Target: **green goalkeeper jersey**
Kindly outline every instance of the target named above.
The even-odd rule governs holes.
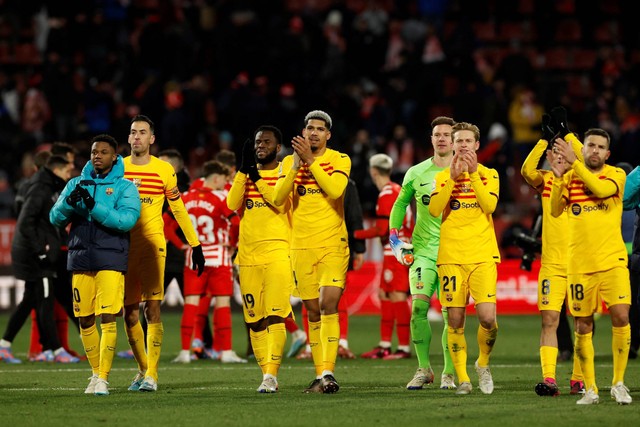
[[[441,217],[433,217],[429,212],[430,195],[435,183],[435,176],[445,168],[436,166],[433,162],[432,157],[410,168],[406,173],[404,177],[401,191],[392,208],[389,224],[390,228],[401,229],[407,207],[415,198],[416,210],[416,223],[413,231],[412,242],[414,249],[414,255],[426,257],[435,261],[438,255],[441,221]]]

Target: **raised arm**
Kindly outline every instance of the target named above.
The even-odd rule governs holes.
[[[318,161],[313,162],[309,167],[309,168],[321,189],[325,192],[330,199],[337,199],[343,195],[347,184],[351,167],[351,160],[347,155],[341,154],[339,159],[334,164],[330,165],[322,164]]]

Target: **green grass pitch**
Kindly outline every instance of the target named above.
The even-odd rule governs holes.
[[[312,362],[285,358],[279,376],[280,391],[276,394],[266,395],[255,392],[261,380],[260,370],[253,360],[243,365],[222,364],[217,361],[197,361],[184,366],[170,363],[179,350],[179,312],[163,313],[165,335],[160,369],[159,390],[155,393],[128,392],[127,387],[135,372],[134,361],[115,359],[110,379],[110,396],[99,397],[83,394],[90,372],[87,362],[71,365],[24,362],[20,365],[0,364],[0,418],[3,426],[83,426],[107,425],[136,426],[332,426],[489,426],[496,427],[532,425],[557,426],[570,425],[589,426],[630,425],[640,420],[640,360],[629,360],[625,381],[635,402],[628,406],[619,406],[609,397],[612,372],[610,319],[607,315],[598,320],[595,341],[597,381],[600,389],[600,404],[587,407],[576,406],[577,397],[569,395],[570,362],[559,363],[557,371],[562,394],[555,398],[536,396],[534,386],[541,378],[538,354],[540,319],[536,316],[499,316],[499,334],[491,361],[495,390],[492,395],[483,395],[478,388],[473,362],[477,356],[476,332],[478,323],[474,317],[469,317],[466,333],[469,351],[468,369],[475,389],[470,396],[457,396],[451,391],[438,389],[442,355],[439,339],[443,323],[433,323],[432,363],[436,376],[436,384],[418,392],[404,389],[417,367],[417,359],[390,361],[364,360],[339,360],[335,374],[342,388],[336,395],[306,395],[300,392],[313,378]],[[359,354],[375,346],[379,338],[379,318],[370,316],[351,316],[349,338],[351,349]],[[234,314],[234,349],[241,355],[245,354],[247,338],[240,314]],[[27,323],[14,343],[14,355],[26,359],[30,327]],[[118,319],[118,351],[128,348],[122,320]],[[4,330],[10,313],[4,312],[0,314],[0,329]],[[81,350],[80,338],[73,334],[71,340],[73,348]]]

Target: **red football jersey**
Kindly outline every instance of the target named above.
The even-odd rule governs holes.
[[[384,248],[384,252],[385,256],[393,256],[389,243],[389,217],[395,201],[401,190],[401,185],[391,181],[382,188],[379,194],[376,207],[376,222],[371,228],[355,231],[354,236],[359,239],[363,239],[379,237]],[[410,241],[413,229],[413,212],[408,205],[402,228],[398,230],[400,239]]]
[[[182,198],[202,246],[205,259],[205,265],[211,267],[226,265],[231,265],[229,248],[235,245],[237,238],[231,235],[232,226],[237,226],[239,220],[235,212],[228,208],[226,202],[227,191],[216,191],[206,187],[193,188],[182,194]],[[189,253],[185,258],[187,267],[191,262],[191,257]]]

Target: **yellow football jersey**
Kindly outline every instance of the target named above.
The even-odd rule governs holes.
[[[292,207],[293,211],[292,221],[293,229],[291,245],[291,249],[297,249],[344,246],[348,245],[348,237],[344,217],[344,195],[351,168],[351,160],[347,155],[331,149],[326,149],[325,153],[315,159],[311,166],[302,165],[296,174],[290,173],[293,162],[293,155],[285,157],[281,165],[279,178],[276,188],[276,200],[283,200],[293,191]]]
[[[545,264],[566,265],[569,235],[568,220],[566,213],[555,218],[551,213],[551,206],[550,199],[554,176],[550,170],[537,169],[538,163],[549,147],[546,140],[540,139],[524,162],[521,169],[521,173],[525,180],[540,193],[542,209],[542,249],[541,262]],[[579,161],[583,162],[583,157],[581,152],[582,144],[573,133],[566,135],[565,140],[571,143],[573,150]]]
[[[627,251],[622,237],[621,226],[623,206],[622,202],[626,177],[625,172],[621,169],[605,164],[601,172],[593,173],[581,162],[574,162],[573,169],[565,174],[566,179],[555,178],[552,190],[551,209],[557,212],[566,207],[569,227],[568,274],[592,273],[609,270],[615,267],[627,267]],[[605,188],[614,189],[609,196],[599,197]]]
[[[177,186],[177,179],[172,165],[151,155],[150,160],[146,165],[138,165],[132,164],[130,156],[124,158],[125,178],[133,182],[139,191],[141,204],[141,212],[139,220],[131,231],[131,241],[142,238],[147,238],[157,235],[164,236],[162,212],[165,198],[167,199],[172,211],[190,246],[197,246],[199,242],[196,233],[180,196],[180,192]]]
[[[267,264],[275,260],[288,259],[291,234],[291,216],[290,201],[279,207],[273,203],[274,188],[278,179],[278,168],[271,170],[260,170],[261,179],[256,184],[243,173],[237,173],[227,197],[227,204],[230,209],[239,211],[241,215],[238,252],[234,262],[239,265],[260,265]]]
[[[450,179],[450,168],[445,169],[436,175],[434,189],[431,195],[429,212],[433,217],[442,214],[442,222],[440,234],[440,242],[437,264],[473,264],[485,262],[501,262],[492,217],[499,196],[499,180],[497,172],[478,163],[477,174],[462,173],[456,181]],[[481,206],[485,203],[492,206],[488,213]]]

